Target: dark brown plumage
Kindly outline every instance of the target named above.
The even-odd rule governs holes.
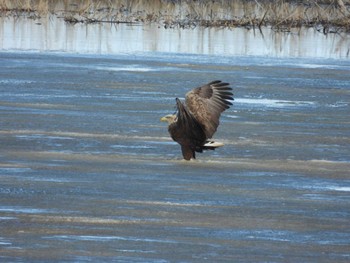
[[[226,83],[217,80],[192,90],[186,94],[185,104],[183,103],[177,98],[176,99],[177,115],[168,115],[160,119],[163,121],[167,121],[169,125],[168,130],[173,140],[180,144],[183,156],[185,160],[195,159],[195,152],[201,152],[204,150],[212,150],[224,144],[208,141],[215,133],[219,124],[219,119],[222,112],[229,108],[232,104],[233,97],[232,88]]]

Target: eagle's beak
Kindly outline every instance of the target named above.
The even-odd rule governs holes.
[[[161,120],[159,121],[163,122],[167,122],[167,118],[165,117],[163,117],[159,119]]]

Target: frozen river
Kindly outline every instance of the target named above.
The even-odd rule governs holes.
[[[78,52],[62,49],[58,54],[34,48],[35,52],[1,51],[0,59],[0,262],[206,262],[350,262],[350,120],[350,62],[346,59],[283,57],[247,56],[183,52],[139,51],[135,53],[101,52]],[[198,154],[198,161],[182,162],[180,149],[168,136],[166,125],[158,121],[163,115],[174,112],[175,97],[183,98],[187,90],[216,79],[231,83],[235,96],[234,106],[222,115],[221,124],[215,137],[226,145],[213,152]]]

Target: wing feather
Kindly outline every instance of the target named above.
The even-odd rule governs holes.
[[[183,147],[183,155],[186,160],[189,148],[191,149],[194,156],[194,151],[205,143],[206,139],[206,135],[203,127],[195,117],[191,113],[183,103],[176,97],[177,115],[177,120],[169,126],[169,131],[173,140],[179,143]],[[185,150],[186,154],[184,154]]]
[[[232,89],[229,85],[229,83],[224,82],[217,80],[192,90],[186,94],[186,105],[192,114],[204,128],[205,133],[207,138],[211,138],[216,131],[219,124],[219,119],[222,112],[229,108],[232,104],[233,96]]]

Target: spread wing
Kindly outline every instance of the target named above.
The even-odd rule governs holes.
[[[220,80],[216,80],[205,85],[201,87],[196,88],[192,90],[186,94],[186,105],[192,114],[204,128],[207,138],[211,138],[216,131],[219,124],[219,119],[222,112],[229,108],[232,104],[229,100],[233,100],[233,96],[232,89],[228,83],[221,82]]]

